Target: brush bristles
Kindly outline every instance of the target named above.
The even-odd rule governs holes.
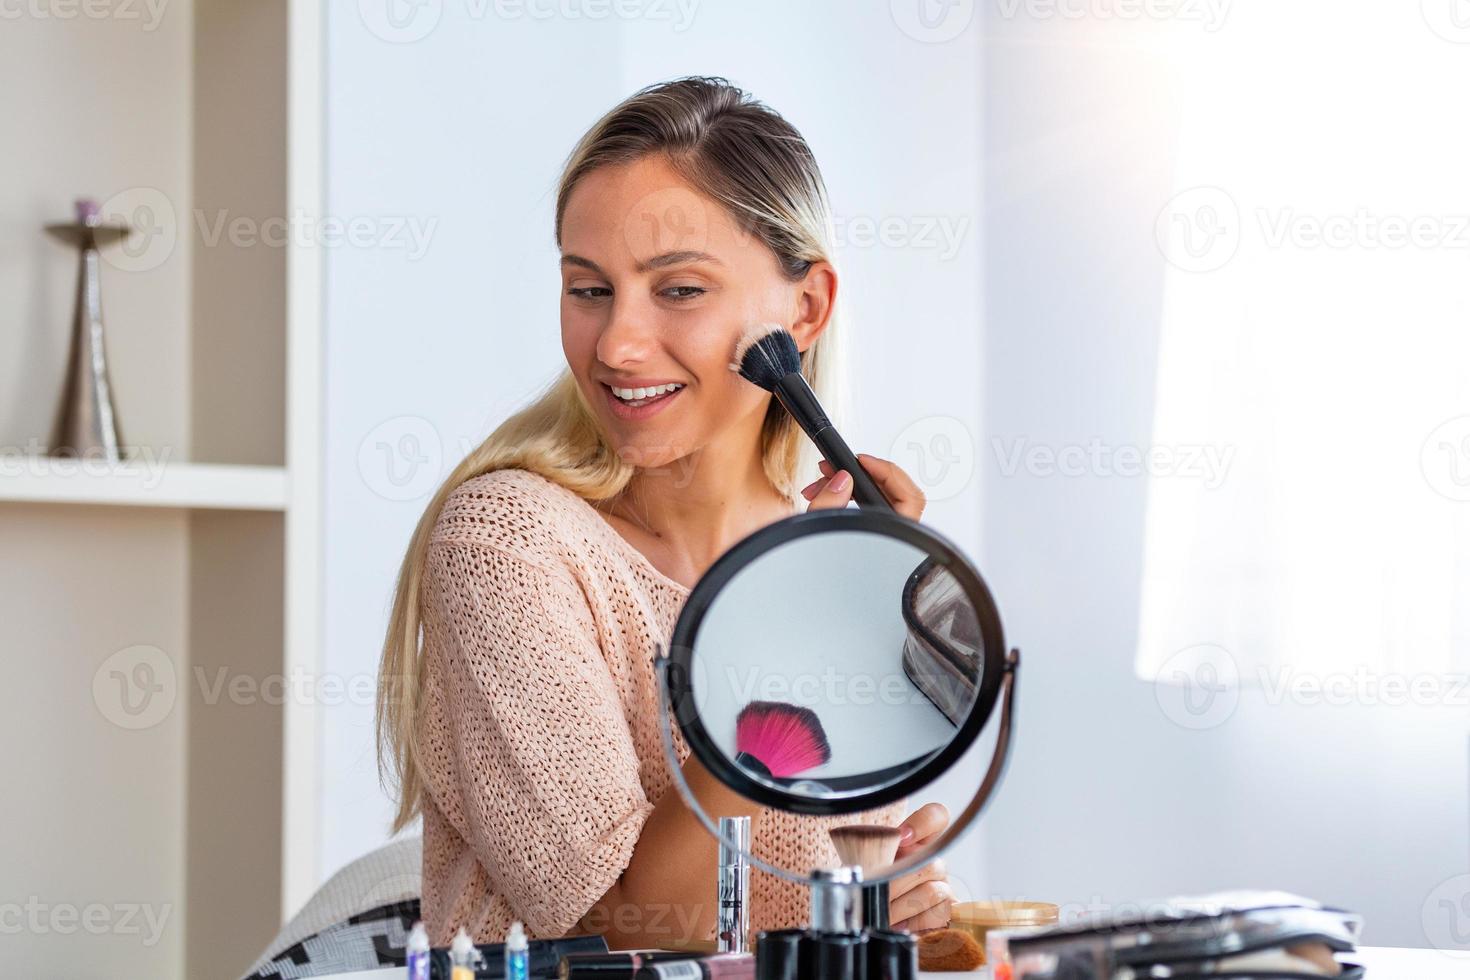
[[[865,872],[873,872],[892,864],[899,846],[900,832],[897,828],[873,825],[851,825],[829,829],[829,836],[844,865],[860,867]]]
[[[824,730],[815,712],[808,708],[780,702],[755,701],[742,708],[736,719],[736,746],[738,752],[754,758],[776,778],[789,778],[830,761],[831,750]]]
[[[800,372],[800,356],[794,337],[778,323],[766,323],[750,326],[735,347],[734,359],[729,366],[747,380],[768,391],[773,390],[778,382],[787,375]]]

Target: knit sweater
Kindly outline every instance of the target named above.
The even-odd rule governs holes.
[[[510,468],[469,479],[450,494],[432,532],[422,589],[423,667],[419,740],[423,778],[423,915],[434,944],[445,945],[461,925],[479,942],[501,941],[515,919],[535,938],[565,936],[622,874],[653,806],[673,788],[659,730],[653,646],[667,643],[689,590],[662,573],[581,496],[532,472]],[[837,865],[827,828],[854,823],[898,823],[904,812],[902,800],[876,811],[833,818],[805,817],[764,809],[752,823],[754,853],[778,867],[800,870]],[[752,930],[785,928],[807,921],[807,889],[752,868],[749,906]],[[681,938],[676,917],[663,924],[673,938]],[[681,762],[689,751],[676,732],[676,750]]]

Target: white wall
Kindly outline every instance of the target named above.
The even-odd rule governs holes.
[[[1246,690],[1229,722],[1198,732],[1176,725],[1133,671],[1147,482],[1140,478],[1007,473],[991,440],[1040,446],[1148,446],[1165,266],[1154,239],[1154,220],[1173,191],[1176,124],[1191,108],[1172,101],[1166,61],[1210,40],[1188,26],[1005,17],[993,11],[986,21],[986,325],[985,569],[998,588],[1011,637],[1026,652],[1016,754],[1000,801],[987,822],[985,866],[992,890],[1083,905],[1116,903],[1226,887],[1281,887],[1365,912],[1369,942],[1384,945],[1427,945],[1443,934],[1440,900],[1464,894],[1435,890],[1468,868],[1465,708],[1268,704],[1262,689]],[[1465,55],[1430,32],[1411,4],[1344,9],[1316,4],[1321,50],[1333,50],[1340,15],[1361,19],[1354,34],[1372,34],[1378,63]],[[1333,84],[1305,46],[1289,52],[1323,97],[1298,115],[1304,140],[1316,125],[1368,139],[1399,115],[1405,94],[1385,75],[1382,101],[1336,105]],[[1356,341],[1323,321],[1321,344],[1393,344],[1392,323]],[[1416,112],[1429,98],[1453,115],[1451,89],[1416,91]],[[1401,145],[1394,164],[1408,178],[1421,146]],[[1250,153],[1292,152],[1263,141]],[[1349,157],[1342,170],[1372,175]]]
[[[339,218],[404,218],[432,231],[427,249],[341,246],[327,254],[326,672],[351,680],[373,677],[396,564],[428,492],[453,462],[563,365],[558,333],[557,274],[551,214],[558,169],[580,134],[604,111],[644,84],[684,74],[725,74],[786,114],[813,144],[848,243],[839,256],[855,398],[846,436],[855,447],[920,468],[911,443],[942,450],[923,459],[933,490],[929,519],[973,554],[978,549],[980,481],[968,469],[979,430],[979,61],[976,35],[939,47],[900,31],[885,5],[695,2],[690,21],[665,3],[631,8],[675,13],[671,20],[496,17],[494,4],[423,4],[405,26],[360,16],[361,5],[332,6],[328,21],[326,210]],[[324,709],[322,875],[382,841],[389,815],[374,774],[370,703],[353,697]],[[887,243],[872,240],[885,218]]]

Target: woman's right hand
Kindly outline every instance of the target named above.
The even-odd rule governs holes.
[[[911,476],[895,463],[865,454],[859,453],[859,463],[876,484],[897,513],[916,521],[920,520],[926,503],[925,496]],[[821,509],[846,507],[852,498],[852,479],[846,471],[836,472],[830,463],[823,459],[818,462],[823,475],[800,491],[809,502],[809,511]],[[839,485],[838,476],[844,481]]]
[[[898,878],[890,884],[890,919],[893,928],[916,933],[949,925],[954,896],[943,861],[937,860]],[[929,844],[949,827],[948,809],[939,803],[931,802],[919,808],[900,824],[901,842],[896,857],[901,858]]]

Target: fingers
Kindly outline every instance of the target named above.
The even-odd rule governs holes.
[[[890,461],[859,452],[857,456],[861,466],[872,478],[897,512],[914,520],[919,520],[926,505],[926,498],[916,482],[900,467]],[[824,458],[817,462],[825,478],[831,478],[835,468]],[[815,487],[824,481],[818,480],[807,488]],[[803,495],[812,500],[805,489]]]
[[[899,876],[890,883],[890,904],[898,898],[929,882],[938,881],[947,881],[947,870],[942,860],[936,860],[912,872]]]
[[[845,472],[833,474],[814,482],[802,491],[804,497],[810,501],[808,511],[846,507],[851,500],[852,490],[852,482],[850,476]]]
[[[947,881],[936,880],[923,883],[900,898],[890,901],[890,917],[895,929],[914,932],[943,927],[949,924],[954,897],[952,889]]]
[[[900,841],[897,857],[901,858],[921,846],[925,845],[948,828],[950,820],[947,808],[942,803],[932,802],[926,804],[911,814],[899,825]]]

